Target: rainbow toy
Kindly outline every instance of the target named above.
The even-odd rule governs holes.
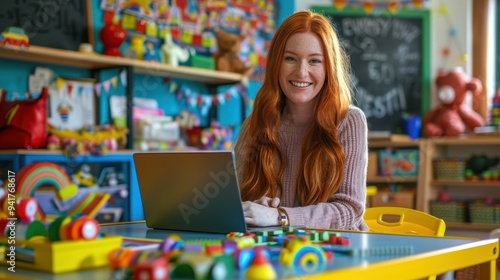
[[[301,274],[322,271],[326,265],[327,261],[327,257],[324,251],[318,246],[314,244],[306,237],[295,237],[289,241],[285,248],[281,253],[279,259],[280,263],[288,266],[292,266],[296,274]]]
[[[71,180],[63,168],[56,164],[48,162],[40,162],[38,163],[32,163],[25,166],[19,170],[16,177],[17,183],[17,194],[23,197],[33,197],[37,188],[41,186],[53,186],[57,191],[56,193],[61,200],[66,200],[71,198],[77,194],[78,188]]]
[[[18,202],[30,202],[26,199],[34,199],[35,192],[40,187],[50,187],[54,188],[56,195],[60,200],[65,201],[74,197],[78,192],[78,186],[74,184],[64,169],[58,165],[50,162],[40,162],[29,164],[21,168],[16,175],[16,193]],[[75,215],[82,214],[93,218],[97,213],[106,203],[111,198],[109,194],[93,192],[87,195],[66,213],[68,215]],[[30,215],[25,220],[36,220],[45,221],[45,215],[40,207],[30,207],[31,212],[25,215]],[[19,210],[25,209],[27,207],[19,207]],[[17,213],[18,216],[23,216],[22,213]]]
[[[78,191],[78,187],[72,183],[69,177],[63,168],[56,164],[48,162],[41,162],[37,163],[32,163],[22,167],[16,175],[16,190],[17,200],[34,197],[35,191],[42,186],[46,187],[49,186],[55,188],[57,196],[62,200],[66,200],[71,198],[76,195]],[[36,211],[35,219],[43,221],[45,220],[45,215],[39,207]]]

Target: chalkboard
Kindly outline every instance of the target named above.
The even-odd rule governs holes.
[[[418,115],[422,116],[429,110],[430,94],[430,54],[429,11],[414,10],[400,11],[396,14],[382,13],[371,15],[364,13],[362,9],[354,11],[347,9],[340,12],[332,7],[313,7],[312,10],[322,13],[328,17],[335,28],[344,47],[349,57],[352,74],[354,104],[363,110],[367,118],[369,130],[378,131],[404,132],[404,115]]]
[[[90,0],[80,0],[76,1],[68,0],[53,0],[49,1],[33,0],[10,0],[8,1],[2,1],[0,12],[0,33],[7,27],[12,26],[22,27],[30,39],[30,44],[32,45],[71,50],[78,50],[80,43],[93,43],[92,32]]]

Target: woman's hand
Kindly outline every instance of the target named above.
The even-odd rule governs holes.
[[[245,201],[243,202],[243,206],[244,216],[246,224],[256,226],[276,226],[280,224],[278,220],[279,213],[276,207],[270,207],[262,203],[275,205],[272,203],[273,199],[261,201],[262,198],[255,202]]]
[[[254,203],[255,203],[265,206],[277,208],[278,207],[280,203],[280,199],[277,197],[272,198],[264,196],[259,199],[254,201]]]

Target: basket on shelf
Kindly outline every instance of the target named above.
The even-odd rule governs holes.
[[[476,202],[469,205],[469,214],[471,223],[490,224],[495,224],[500,223],[500,204],[487,204],[483,202]]]
[[[446,180],[461,181],[465,181],[466,162],[466,158],[438,158],[433,160],[434,178],[437,180]]]
[[[468,220],[467,213],[467,206],[465,202],[459,202],[451,201],[447,202],[437,201],[432,201],[430,204],[430,211],[431,215],[438,217],[442,219],[446,222],[465,222]]]

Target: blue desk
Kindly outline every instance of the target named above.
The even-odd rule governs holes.
[[[308,279],[407,279],[415,279],[424,278],[429,275],[439,274],[479,264],[481,271],[481,279],[495,279],[496,271],[495,267],[499,244],[498,239],[490,239],[482,240],[447,237],[421,237],[415,236],[382,234],[342,231],[340,235],[350,238],[351,246],[361,248],[371,248],[375,247],[413,245],[413,253],[408,255],[400,256],[395,255],[355,257],[335,253],[335,258],[320,275],[311,275]],[[148,229],[144,222],[103,225],[101,230],[107,235],[121,235],[126,237],[163,239],[173,232],[161,230]],[[55,275],[22,270],[13,276],[35,277],[39,279],[109,279],[109,271],[104,268],[93,270]],[[207,234],[187,232],[175,232],[185,239],[196,238],[207,238],[223,239],[226,235],[216,234]],[[284,278],[294,277],[283,270],[277,272]]]

